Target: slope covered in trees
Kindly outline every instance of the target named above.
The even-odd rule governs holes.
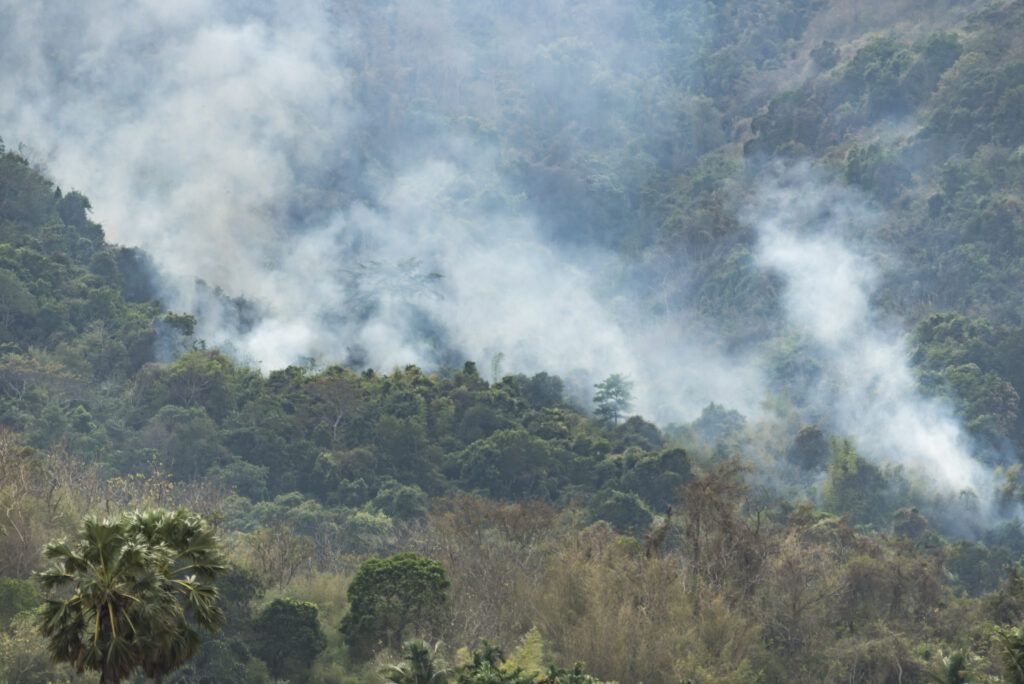
[[[215,309],[170,312],[160,298],[166,290],[146,253],[109,244],[83,193],[61,191],[19,151],[0,149],[0,669],[10,682],[74,677],[49,661],[32,614],[43,598],[29,574],[43,568],[43,543],[76,530],[82,517],[144,507],[189,506],[214,524],[233,569],[217,582],[227,621],[223,632],[166,681],[369,681],[383,669],[399,677],[427,657],[468,681],[588,681],[548,665],[580,662],[601,680],[658,682],[983,681],[1014,681],[1024,607],[1022,505],[1024,301],[1021,297],[1024,165],[1024,3],[861,4],[782,2],[605,7],[621,24],[614,70],[597,44],[554,21],[533,61],[495,60],[486,93],[442,80],[444,60],[409,66],[401,31],[416,28],[353,2],[332,13],[394,48],[352,67],[365,103],[381,98],[359,132],[367,167],[397,169],[426,132],[451,130],[501,151],[502,187],[465,187],[464,206],[528,207],[558,243],[614,250],[629,306],[714,331],[722,350],[757,356],[768,387],[761,414],[745,416],[719,401],[661,428],[629,412],[630,384],[619,368],[592,369],[600,384],[572,375],[501,373],[501,356],[467,362],[443,323],[424,314],[415,323],[433,353],[419,365],[371,369],[360,354],[347,354],[348,365],[293,365],[264,373],[195,336]],[[986,490],[942,489],[919,471],[848,436],[839,415],[845,383],[826,347],[788,317],[786,279],[762,261],[763,235],[749,216],[766,175],[842,193],[821,221],[878,269],[869,305],[902,334],[917,393],[948,402],[988,480]],[[376,641],[356,640],[358,580],[381,562],[414,553],[445,580],[428,614]],[[337,177],[310,179],[293,207],[298,224],[334,202],[374,204],[368,177],[355,167]],[[203,290],[252,328],[267,311],[215,289]],[[480,6],[458,26],[482,44],[499,33]],[[353,285],[363,306],[336,319],[370,322],[382,299]],[[279,652],[285,623],[313,650],[299,660]],[[507,29],[534,20],[526,7],[491,11]],[[407,267],[410,287],[432,287],[446,275]],[[643,38],[655,58],[630,62],[627,49]],[[520,75],[533,67],[541,76],[524,95]],[[852,205],[871,220],[843,223],[842,212]],[[430,642],[401,649],[406,637]],[[612,116],[590,116],[603,102]]]

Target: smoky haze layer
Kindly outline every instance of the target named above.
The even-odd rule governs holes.
[[[658,420],[680,420],[714,399],[753,413],[762,394],[755,367],[718,353],[715,341],[684,322],[653,319],[623,285],[631,277],[611,249],[628,227],[617,218],[629,201],[627,183],[642,184],[657,139],[630,146],[629,129],[665,130],[688,105],[657,94],[665,59],[655,51],[660,24],[627,2],[547,3],[396,2],[387,4],[189,1],[174,4],[112,1],[97,3],[0,4],[0,51],[8,67],[0,77],[0,117],[7,142],[24,141],[60,181],[79,183],[111,239],[148,250],[159,268],[164,300],[172,310],[200,312],[197,335],[266,370],[311,360],[385,369],[411,363],[433,368],[502,355],[501,372],[551,371],[578,377],[583,393],[608,373],[625,373],[637,383],[637,409]],[[565,170],[571,159],[587,159],[592,168]],[[243,298],[250,314],[242,317],[229,298]]]
[[[730,349],[684,304],[652,313],[661,281],[673,282],[675,302],[688,277],[685,257],[632,242],[644,232],[636,206],[652,174],[678,174],[704,152],[725,139],[700,113],[711,110],[687,68],[705,40],[698,2],[666,10],[623,0],[506,3],[465,1],[368,3],[284,2],[52,2],[43,6],[0,0],[0,133],[11,147],[26,142],[59,182],[80,184],[111,239],[152,253],[168,308],[199,314],[198,336],[267,371],[295,363],[335,363],[383,370],[412,363],[434,370],[472,359],[500,373],[561,373],[584,402],[594,383],[615,372],[631,378],[637,395],[635,410],[661,423],[687,421],[713,400],[757,419],[766,393],[761,360]],[[744,216],[760,237],[754,277],[772,271],[785,282],[785,322],[777,322],[774,295],[767,297],[754,343],[788,325],[809,341],[827,376],[808,412],[834,430],[853,435],[864,456],[924,470],[945,491],[990,491],[948,406],[919,396],[899,334],[875,314],[870,298],[880,269],[855,239],[873,219],[859,199],[801,166],[753,191]],[[641,250],[650,270],[619,256]]]
[[[777,272],[785,279],[784,301],[787,319],[795,329],[808,338],[829,372],[828,399],[837,430],[853,436],[860,452],[876,461],[902,464],[946,493],[967,490],[986,495],[992,491],[992,474],[971,457],[971,446],[949,404],[921,396],[908,362],[909,353],[899,328],[879,317],[870,300],[880,274],[862,237],[879,217],[854,192],[827,184],[823,176],[804,163],[774,173],[774,178],[762,185],[746,211],[746,218],[759,232],[758,258],[761,265]]]

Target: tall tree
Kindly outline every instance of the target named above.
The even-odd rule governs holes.
[[[351,610],[344,617],[339,628],[354,660],[367,660],[379,646],[393,648],[410,632],[424,635],[438,628],[442,622],[447,602],[446,590],[450,583],[440,562],[409,553],[402,553],[383,559],[371,558],[363,563],[346,591]]]
[[[613,374],[600,383],[595,385],[597,392],[593,399],[596,407],[594,412],[599,421],[608,425],[617,425],[623,415],[631,409],[633,397],[631,391],[634,384],[621,374]]]
[[[138,668],[157,681],[195,656],[203,642],[198,628],[215,634],[223,623],[223,612],[216,606],[217,590],[210,584],[226,567],[211,530],[202,519],[182,509],[175,512],[153,511],[125,514],[114,520],[86,518],[74,541],[63,540],[47,545],[43,554],[54,563],[37,576],[44,588],[69,593],[69,597],[47,599],[38,624],[55,661],[71,663],[80,673],[89,670],[99,672],[101,684],[124,681]]]
[[[327,640],[320,627],[317,606],[312,603],[286,599],[276,599],[262,611],[252,624],[257,635],[253,645],[253,653],[266,663],[271,673],[277,678],[295,681],[307,681],[312,660],[327,647]]]

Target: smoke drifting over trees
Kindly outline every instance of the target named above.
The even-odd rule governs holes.
[[[825,185],[825,180],[803,165],[797,165],[764,185],[756,195],[758,204],[748,207],[748,218],[757,225],[760,236],[758,260],[783,276],[786,317],[799,335],[805,336],[827,367],[827,377],[805,391],[820,393],[816,400],[834,406],[838,429],[855,437],[863,452],[911,467],[918,476],[932,479],[941,490],[954,493],[962,490],[991,491],[991,477],[971,456],[969,443],[948,402],[922,397],[908,362],[910,355],[894,321],[886,321],[872,306],[871,298],[878,285],[878,266],[841,237],[861,234],[878,219],[858,195]]]
[[[166,302],[174,310],[202,310],[197,335],[269,370],[309,358],[386,368],[416,362],[432,368],[467,357],[485,360],[501,351],[508,371],[628,372],[647,386],[640,406],[669,420],[718,397],[753,408],[758,396],[756,374],[727,372],[734,364],[679,320],[654,320],[635,290],[651,285],[609,248],[630,239],[630,210],[674,121],[695,107],[669,79],[655,39],[670,27],[654,23],[649,11],[614,2],[542,6],[397,3],[383,10],[327,3],[266,3],[242,9],[233,3],[195,2],[169,11],[154,4],[112,3],[86,8],[70,2],[34,12],[10,9],[3,49],[9,64],[0,108],[9,138],[24,141],[59,177],[83,183],[110,237],[154,254]],[[255,306],[257,321],[245,320],[191,284],[195,277]],[[695,52],[699,42],[673,44]]]
[[[167,660],[168,680],[368,682],[386,672],[403,679],[416,667],[458,681],[789,682],[994,681],[1021,660],[1024,613],[1024,256],[1024,1],[794,0],[687,2],[652,0],[392,0],[23,2],[0,0],[0,557],[0,680],[70,680],[71,670],[49,661],[33,610],[45,597],[31,578],[46,542],[74,532],[84,517],[183,506],[209,518],[231,565],[217,581],[226,624],[192,659]],[[438,579],[427,613],[368,639],[350,639],[358,578],[376,562],[388,571],[362,589],[409,584],[396,559]],[[314,648],[298,661],[275,652],[277,615],[297,623]],[[409,607],[378,605],[363,615],[378,627]]]
[[[921,399],[898,333],[875,311],[872,289],[900,266],[860,237],[886,221],[869,216],[914,182],[913,155],[885,156],[877,146],[849,149],[845,179],[867,193],[835,192],[841,181],[804,170],[816,178],[794,189],[808,206],[781,201],[779,187],[759,181],[761,156],[818,153],[857,125],[880,122],[865,138],[895,144],[914,129],[914,107],[931,94],[925,89],[894,100],[864,74],[871,58],[893,71],[897,85],[917,77],[934,88],[963,50],[954,36],[909,51],[893,41],[873,43],[846,65],[835,43],[852,24],[869,30],[872,16],[842,17],[839,9],[798,4],[790,14],[725,14],[696,2],[669,9],[657,3],[425,3],[402,0],[376,8],[341,2],[235,3],[195,0],[170,9],[158,3],[50,3],[44,8],[4,5],[0,107],[7,139],[25,142],[27,155],[63,181],[82,185],[109,237],[151,253],[162,299],[169,310],[197,312],[196,336],[265,371],[312,362],[384,369],[415,363],[432,370],[501,356],[505,372],[553,371],[569,378],[584,404],[596,380],[617,372],[636,380],[636,410],[664,424],[691,420],[712,400],[766,419],[762,403],[780,390],[772,375],[774,340],[803,334],[836,391],[794,380],[784,383],[809,401],[800,410],[849,435],[874,459],[937,465],[943,488],[983,486],[958,420],[943,398]],[[819,121],[828,98],[864,98],[864,115]],[[771,97],[777,84],[817,74],[821,85]],[[814,223],[814,238],[803,237],[791,224]],[[937,19],[925,13],[907,18],[923,27]]]

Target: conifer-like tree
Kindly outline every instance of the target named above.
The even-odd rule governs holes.
[[[613,374],[600,383],[595,385],[597,392],[593,399],[596,406],[594,413],[598,420],[604,424],[613,426],[618,424],[624,414],[630,410],[633,398],[631,391],[634,384],[621,374]]]

